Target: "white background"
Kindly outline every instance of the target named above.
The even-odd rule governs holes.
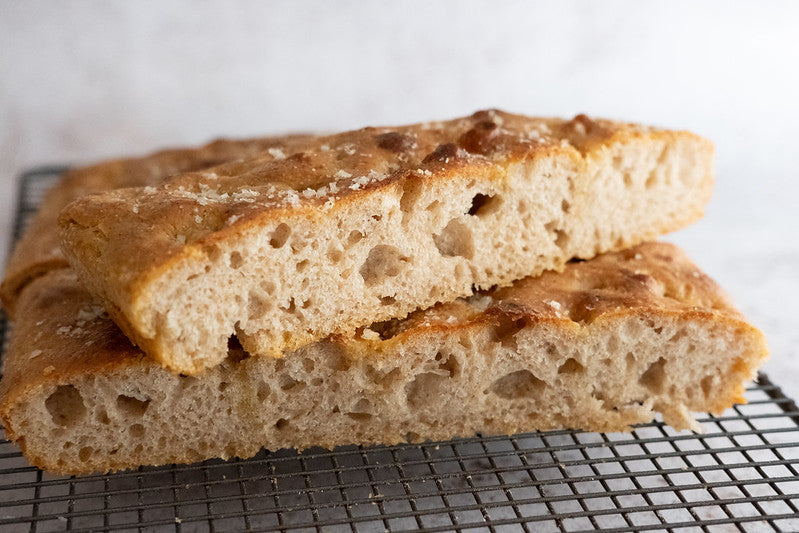
[[[715,196],[702,222],[668,238],[683,245],[697,262],[726,287],[744,312],[767,333],[774,355],[765,370],[795,396],[799,396],[799,117],[799,2],[698,2],[596,1],[574,2],[299,2],[105,1],[53,2],[0,0],[0,261],[4,260],[12,217],[16,173],[38,163],[89,162],[102,157],[143,152],[166,145],[203,142],[219,135],[245,136],[292,130],[327,130],[459,116],[489,106],[529,114],[570,116],[579,112],[693,130],[716,141],[718,175]]]

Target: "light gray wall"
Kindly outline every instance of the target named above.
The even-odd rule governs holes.
[[[568,116],[579,112],[695,130],[715,140],[718,151],[718,186],[705,221],[673,237],[729,289],[744,310],[769,333],[778,367],[799,384],[799,372],[789,360],[799,355],[799,213],[797,170],[799,166],[799,2],[668,1],[507,2],[464,0],[435,2],[223,1],[0,1],[0,226],[5,240],[12,214],[11,192],[17,171],[38,163],[85,162],[101,157],[147,151],[164,145],[201,142],[220,135],[240,136],[297,130],[334,129],[452,117],[490,106],[523,113]],[[0,241],[1,262],[8,243]]]

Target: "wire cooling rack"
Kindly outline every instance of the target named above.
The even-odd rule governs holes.
[[[0,531],[124,530],[129,531],[381,531],[385,530],[476,531],[799,531],[799,409],[763,374],[746,393],[749,403],[701,420],[707,431],[704,435],[676,431],[658,422],[638,426],[632,434],[603,434],[566,431],[541,432],[511,436],[480,437],[417,445],[364,447],[350,446],[327,450],[261,452],[253,459],[145,468],[121,473],[70,478],[51,476],[27,464],[16,445],[0,439]],[[50,168],[29,172],[21,181],[16,235],[60,169]],[[0,333],[5,340],[6,322],[1,320]]]

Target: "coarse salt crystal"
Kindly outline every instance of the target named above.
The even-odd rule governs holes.
[[[277,160],[281,160],[286,158],[286,156],[284,152],[279,148],[268,148],[268,153]]]
[[[43,353],[42,350],[38,349],[34,350],[29,354],[29,359],[33,359],[39,356]]]
[[[557,311],[561,311],[561,305],[559,302],[552,300],[546,302],[550,307]]]
[[[335,173],[334,178],[344,179],[349,178],[353,175],[348,172],[343,170],[339,170]]]

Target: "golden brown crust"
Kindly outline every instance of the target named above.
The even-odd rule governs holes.
[[[7,265],[0,288],[0,302],[12,318],[16,300],[23,288],[34,279],[53,269],[66,267],[68,263],[60,250],[57,229],[57,218],[62,209],[71,202],[86,195],[127,187],[138,187],[155,185],[171,175],[203,169],[236,159],[247,157],[270,148],[291,151],[294,146],[301,145],[310,139],[311,135],[293,135],[289,136],[238,140],[221,139],[197,148],[163,150],[145,157],[117,159],[71,170],[65,173],[56,185],[49,190],[31,223],[15,247]]]

